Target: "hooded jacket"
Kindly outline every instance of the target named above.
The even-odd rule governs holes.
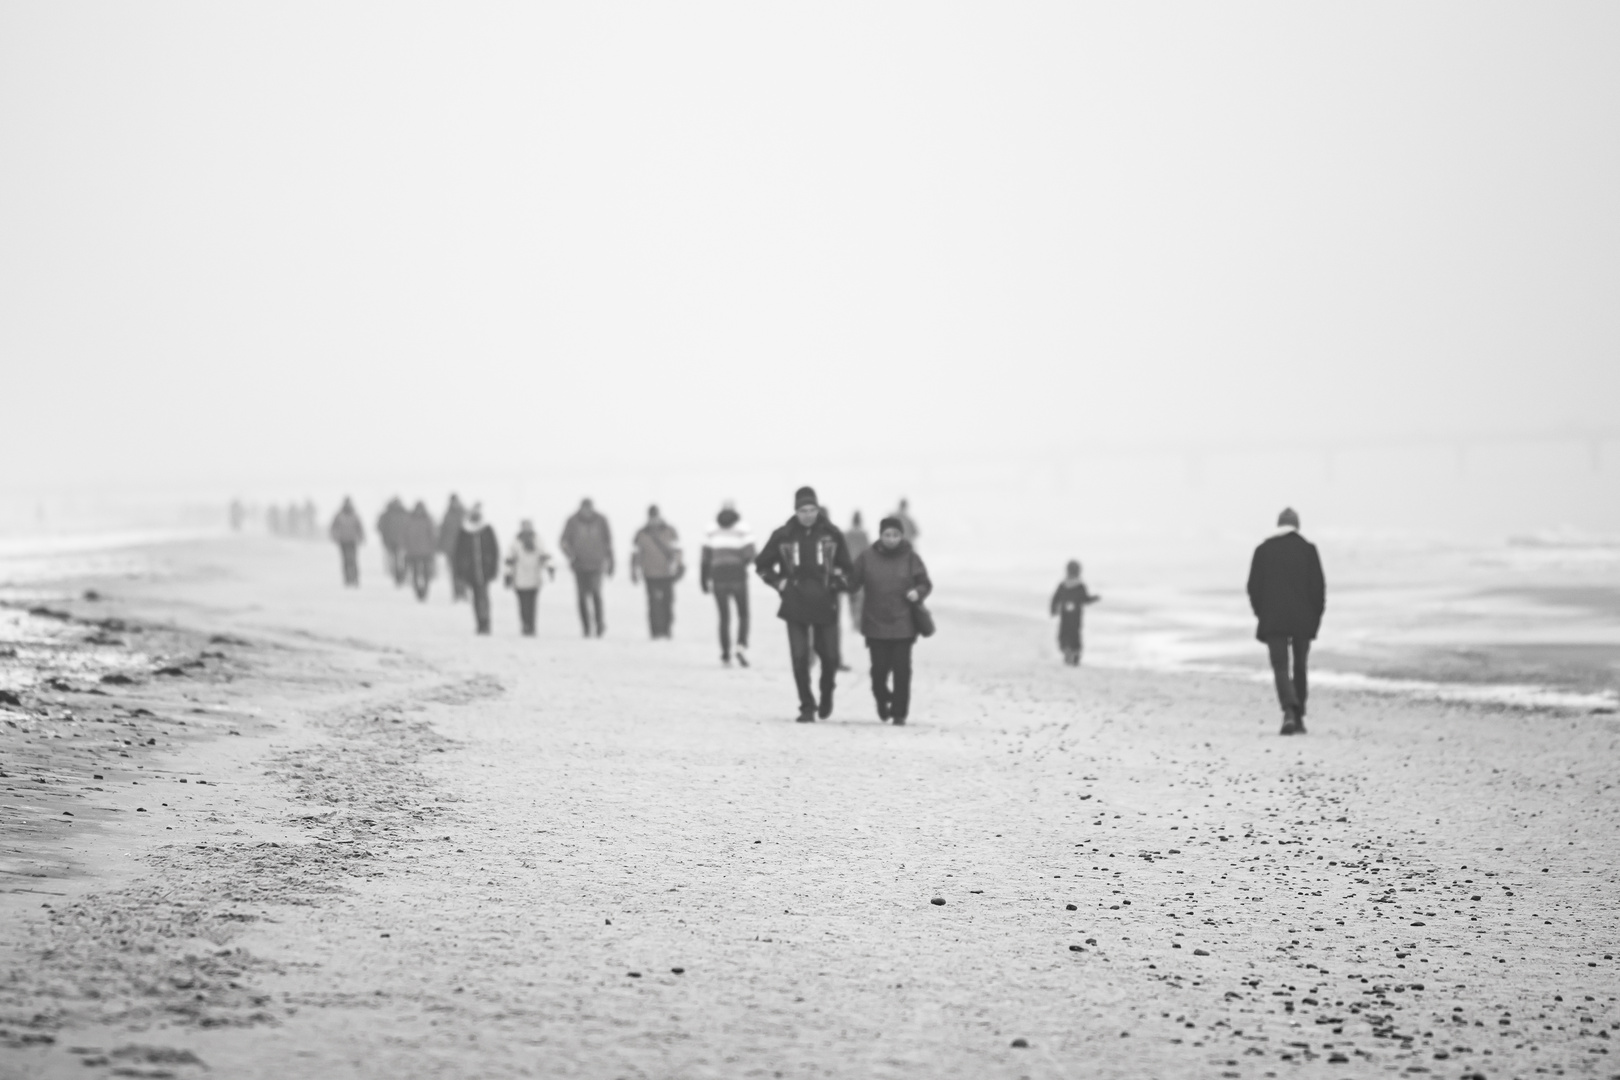
[[[438,550],[436,525],[430,513],[423,504],[418,503],[406,518],[401,531],[401,543],[407,556],[411,558],[430,558],[436,554]]]
[[[1294,530],[1290,529],[1266,540],[1257,547],[1253,557],[1247,587],[1252,609],[1258,620],[1256,638],[1262,641],[1280,637],[1316,638],[1325,608],[1325,580],[1317,548]]]
[[[822,625],[834,624],[837,620],[837,591],[847,588],[852,567],[843,534],[822,513],[813,525],[806,528],[794,516],[773,532],[755,560],[755,568],[763,580],[782,594],[778,616],[786,621]]]
[[[894,549],[888,549],[880,542],[869,547],[853,562],[850,589],[864,589],[861,624],[862,635],[870,639],[890,640],[911,639],[918,636],[912,616],[912,603],[905,594],[912,589],[918,590],[920,602],[928,597],[933,589],[925,565],[908,540],[902,540]]]
[[[377,522],[377,534],[386,549],[393,551],[403,546],[404,525],[410,514],[397,497],[389,501]]]
[[[486,523],[475,528],[469,523],[464,523],[456,544],[454,555],[454,564],[457,576],[467,584],[477,587],[486,585],[496,577],[500,570],[499,549],[494,528]]]
[[[525,546],[521,532],[509,548],[506,563],[506,572],[512,587],[519,590],[541,588],[544,571],[551,559],[541,543],[537,535],[529,534],[533,542],[532,549]]]
[[[749,563],[754,562],[758,553],[747,525],[738,519],[729,525],[716,527],[707,534],[702,550],[700,566],[700,583],[703,591],[747,589]]]
[[[614,565],[610,527],[606,518],[595,511],[580,510],[569,518],[559,540],[559,547],[574,570],[589,572],[610,571]]]
[[[330,537],[340,544],[356,544],[363,543],[365,534],[361,520],[351,505],[346,503],[334,517],[329,530]]]

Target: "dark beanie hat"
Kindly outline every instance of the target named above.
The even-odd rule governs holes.
[[[892,528],[904,534],[905,530],[902,522],[898,517],[888,516],[881,519],[879,527],[880,534],[885,531]]]
[[[738,512],[734,509],[728,506],[720,511],[716,518],[717,524],[723,528],[728,528],[737,523],[740,519]]]
[[[795,511],[806,505],[819,505],[819,501],[815,490],[809,486],[804,486],[795,491],[794,506]]]
[[[1277,521],[1278,527],[1287,526],[1291,526],[1297,529],[1300,525],[1300,521],[1298,513],[1290,507],[1283,510],[1279,515]]]
[[[1066,572],[1071,575],[1078,575],[1081,571],[1081,563],[1077,560],[1070,560],[1066,566]]]

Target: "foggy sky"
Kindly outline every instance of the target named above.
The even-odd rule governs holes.
[[[159,476],[208,480],[614,462],[849,459],[914,460],[933,454],[1047,453],[1082,443],[1372,436],[1610,424],[1620,373],[1620,14],[1616,4],[690,5],[10,4],[0,7],[0,348],[8,408],[0,438],[8,486]]]

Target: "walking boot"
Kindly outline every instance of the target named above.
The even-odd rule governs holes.
[[[830,687],[823,691],[818,710],[818,714],[821,719],[828,719],[832,715],[834,706],[833,697],[833,689]]]
[[[1282,727],[1279,734],[1286,736],[1303,733],[1303,727],[1294,709],[1289,708],[1284,710]]]
[[[735,655],[738,665],[744,668],[749,667],[746,651],[746,647],[739,645],[736,649]]]
[[[801,723],[814,723],[816,718],[814,711],[809,709],[802,709],[799,714],[796,722]]]

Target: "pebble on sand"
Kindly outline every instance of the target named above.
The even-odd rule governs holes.
[[[1011,1047],[1016,1048],[1028,1048],[1028,1043],[1027,1039],[1021,1037],[1012,1040]]]
[[[1065,905],[1065,909],[1069,911],[1074,911],[1078,910],[1076,905],[1071,903]]]
[[[1195,949],[1192,953],[1196,956],[1206,956],[1210,955],[1208,951],[1203,949]]]
[[[930,901],[932,905],[943,906],[946,904],[946,900],[940,897],[935,897]]]
[[[670,969],[673,974],[679,975],[684,974],[684,967],[674,967]]]

